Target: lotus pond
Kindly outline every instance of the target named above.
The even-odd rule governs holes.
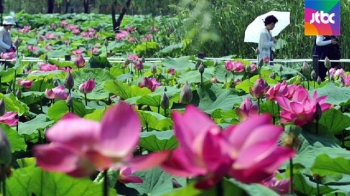
[[[243,195],[261,196],[288,195],[350,195],[350,145],[349,141],[350,115],[350,75],[342,69],[330,69],[326,81],[317,80],[310,64],[292,67],[279,64],[268,66],[267,61],[257,64],[230,56],[225,59],[211,60],[199,55],[185,54],[186,46],[191,41],[178,39],[173,28],[163,28],[161,24],[170,24],[171,19],[148,20],[135,17],[122,24],[123,29],[119,34],[112,33],[106,19],[97,17],[93,20],[80,18],[37,17],[31,21],[26,15],[27,24],[19,19],[19,27],[13,30],[12,35],[19,38],[16,52],[0,54],[2,58],[7,60],[0,68],[0,125],[2,130],[0,136],[1,192],[3,196],[46,195],[84,196],[93,195]],[[152,62],[147,58],[164,57],[159,61]],[[119,62],[110,60],[117,57],[126,59]],[[41,62],[35,62],[31,57],[40,58]],[[65,60],[68,56],[73,60]]]

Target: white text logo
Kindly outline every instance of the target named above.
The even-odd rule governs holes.
[[[312,25],[315,22],[319,24],[322,23],[322,24],[326,24],[330,23],[333,24],[336,22],[333,19],[334,15],[335,15],[334,13],[328,14],[329,13],[324,13],[322,10],[321,12],[317,12],[312,14],[312,18],[310,22]]]

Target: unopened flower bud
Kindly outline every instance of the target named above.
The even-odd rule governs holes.
[[[167,87],[165,87],[164,90],[165,93],[167,91]]]
[[[48,60],[48,55],[46,53],[45,56],[44,55],[45,58],[46,63]]]
[[[193,98],[193,94],[191,88],[190,90],[190,86],[186,80],[186,83],[183,88],[181,92],[180,93],[180,103],[186,104],[191,102]]]
[[[58,80],[54,80],[53,86],[54,85],[55,87],[59,86],[59,84]]]
[[[282,72],[283,70],[283,66],[281,64],[279,71]]]
[[[255,50],[255,54],[258,55],[260,54],[260,52],[259,48],[256,48]]]
[[[324,63],[326,68],[329,69],[331,67],[331,63],[328,57],[325,58],[325,63]]]
[[[249,65],[247,65],[245,70],[246,70],[247,73],[250,73],[251,71],[251,66]]]
[[[174,189],[179,188],[183,187],[182,186],[175,178],[172,178],[172,184]]]
[[[345,86],[345,82],[343,77],[341,77],[340,84],[341,87],[344,87]]]
[[[316,73],[313,69],[311,73],[311,77],[314,81],[316,78]]]
[[[271,79],[275,79],[276,78],[276,74],[274,72],[269,75],[269,76]]]
[[[8,94],[12,92],[11,86],[9,86],[6,91],[6,94]]]
[[[70,72],[69,70],[68,75],[65,80],[65,87],[68,89],[72,89],[74,86],[74,81],[73,77]]]
[[[317,121],[321,119],[322,115],[322,109],[319,103],[317,103],[316,106],[316,110],[314,114],[313,115],[314,119]]]
[[[302,68],[302,71],[305,76],[309,76],[311,72],[311,68],[307,62],[305,61]]]
[[[108,47],[108,40],[106,39],[105,38],[104,43],[105,47]]]
[[[5,113],[5,104],[4,99],[1,99],[0,104],[0,116],[3,116]]]
[[[198,69],[200,65],[200,62],[197,62],[195,66],[196,69]]]
[[[167,93],[164,93],[161,101],[161,104],[160,104],[163,109],[165,110],[169,108],[169,99],[166,94]]]
[[[215,61],[214,66],[214,67],[218,66],[219,62],[218,64],[218,61]]]
[[[73,105],[73,97],[72,99],[71,95],[69,95],[66,100],[66,103],[68,107],[72,107]]]
[[[16,96],[18,99],[21,98],[22,94],[21,96],[21,89],[17,89],[16,94]]]
[[[145,59],[146,58],[142,57],[142,63],[145,63]]]
[[[8,139],[6,135],[2,129],[0,129],[0,164],[3,165],[7,166],[11,164],[12,158],[11,146]],[[0,172],[4,172],[6,171],[2,171]]]
[[[265,60],[261,59],[258,64],[258,66],[259,68],[263,66],[264,62],[264,61]]]
[[[317,81],[317,82],[319,86],[322,82],[321,78],[318,76]]]
[[[203,64],[201,63],[199,67],[198,68],[199,71],[202,75],[204,72],[205,68]]]
[[[154,74],[158,73],[157,72],[156,66],[154,64],[151,69],[151,72]]]

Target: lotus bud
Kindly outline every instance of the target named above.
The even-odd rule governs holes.
[[[312,80],[315,80],[316,78],[316,72],[313,70],[312,69],[311,76]]]
[[[198,68],[198,69],[201,75],[202,74],[203,74],[205,69],[204,65],[201,63]]]
[[[12,92],[11,86],[9,86],[6,91],[6,94],[8,94]]]
[[[343,77],[341,77],[340,84],[341,87],[344,87],[345,86],[345,82]]]
[[[247,65],[245,69],[247,73],[250,73],[252,69],[250,65]]]
[[[74,64],[79,68],[80,68],[84,67],[86,63],[85,60],[81,54],[79,57],[75,59]]]
[[[166,94],[167,93],[164,93],[161,101],[161,104],[160,104],[163,109],[165,110],[169,108],[169,99]]]
[[[79,90],[80,92],[85,94],[87,93],[91,93],[95,87],[95,83],[93,79],[89,79],[89,80],[83,83],[79,86]]]
[[[276,78],[276,74],[274,72],[269,75],[269,76],[271,79],[275,79]]]
[[[0,116],[3,116],[5,113],[5,104],[4,99],[1,99],[0,104]]]
[[[279,71],[282,72],[283,70],[283,66],[281,64]]]
[[[124,63],[125,66],[128,66],[130,64],[130,60],[128,58]]]
[[[195,66],[196,69],[198,69],[200,65],[200,62],[197,62]]]
[[[218,82],[217,78],[215,77],[211,78],[210,81],[211,83],[215,83]]]
[[[179,188],[183,187],[182,186],[175,178],[172,178],[172,185],[174,189]]]
[[[176,88],[180,88],[181,86],[180,82],[179,84],[178,82],[176,85]]]
[[[165,87],[164,90],[165,93],[167,91],[167,87]]]
[[[154,75],[155,74],[157,73],[157,69],[155,65],[153,65],[151,69],[151,71]]]
[[[31,70],[31,63],[30,63],[26,66],[26,70],[29,71]]]
[[[73,97],[72,99],[71,95],[69,95],[66,100],[66,103],[68,107],[72,107],[73,105]]]
[[[16,96],[19,100],[21,97],[21,89],[17,89],[16,94]]]
[[[0,164],[2,165],[9,166],[11,164],[12,158],[12,153],[11,146],[8,139],[6,135],[2,129],[0,129]],[[6,171],[2,171],[0,172],[4,172]]]
[[[317,82],[319,86],[322,82],[321,78],[318,76],[317,81]]]
[[[193,98],[193,94],[187,81],[186,82],[186,83],[183,88],[181,92],[180,93],[180,103],[186,104],[191,102]]]
[[[334,82],[334,75],[332,75],[334,74],[330,75],[330,80]]]
[[[251,86],[249,90],[251,95],[256,98],[263,98],[268,90],[269,88],[268,83],[261,78],[259,78],[255,83],[253,86],[253,89]]]
[[[218,61],[215,61],[214,66],[214,67],[218,66],[219,62],[218,64]]]
[[[305,61],[302,68],[302,71],[305,76],[309,76],[311,71],[311,68],[307,62]]]
[[[322,115],[322,109],[319,103],[317,103],[316,106],[316,110],[314,114],[313,115],[314,119],[317,121],[321,119]]]
[[[54,80],[53,84],[55,87],[60,86],[59,81],[58,80]]]
[[[108,40],[106,39],[105,38],[104,43],[105,47],[108,47]]]
[[[146,58],[142,57],[142,63],[145,63],[145,59]]]
[[[255,54],[258,55],[260,54],[260,52],[259,48],[256,48],[255,50]]]
[[[72,89],[74,86],[74,81],[73,77],[70,72],[69,70],[68,75],[65,80],[65,87],[68,89]]]
[[[224,76],[225,76],[226,79],[228,76],[228,72],[226,72]]]
[[[325,66],[328,70],[331,66],[331,63],[328,57],[326,57],[325,60]]]
[[[46,62],[48,61],[48,55],[46,53],[44,57]]]

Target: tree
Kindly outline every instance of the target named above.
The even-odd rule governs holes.
[[[126,3],[123,8],[117,20],[115,20],[115,8],[117,4],[117,0],[115,0],[113,4],[112,11],[112,16],[113,28],[116,33],[120,32],[120,26],[124,16],[129,8],[130,8],[131,2],[131,0],[127,0]]]
[[[48,9],[47,13],[53,13],[54,11],[54,6],[55,0],[47,0],[48,5],[47,3]]]
[[[89,0],[84,0],[84,13],[89,13]]]

